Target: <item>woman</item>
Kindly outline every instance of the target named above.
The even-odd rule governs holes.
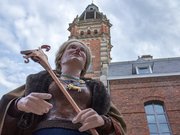
[[[26,82],[25,89],[24,93],[18,95],[24,95],[23,97],[17,98],[19,96],[13,96],[9,96],[9,99],[5,102],[8,106],[4,113],[3,122],[2,135],[8,135],[12,134],[12,131],[7,130],[8,124],[9,121],[13,121],[11,124],[13,130],[16,134],[37,135],[63,134],[64,135],[89,135],[89,129],[96,128],[99,134],[106,135],[111,133],[115,131],[117,135],[118,134],[124,134],[124,131],[122,127],[124,127],[124,123],[116,110],[114,112],[110,104],[110,98],[108,93],[103,84],[99,81],[89,79],[85,79],[84,76],[89,66],[91,58],[91,54],[89,49],[85,44],[78,40],[73,39],[66,42],[60,47],[57,53],[55,61],[56,65],[56,68],[55,72],[66,89],[75,101],[82,111],[77,114],[57,86],[50,76],[45,70],[37,74],[29,75]],[[121,120],[120,124],[116,121]]]

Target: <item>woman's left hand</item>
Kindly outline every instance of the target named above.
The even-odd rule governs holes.
[[[94,110],[92,108],[88,108],[88,109],[83,110],[78,113],[77,116],[76,115],[72,121],[74,123],[82,123],[82,125],[79,129],[80,132],[86,131],[90,129],[98,127],[103,126],[105,122],[104,121],[102,117]]]

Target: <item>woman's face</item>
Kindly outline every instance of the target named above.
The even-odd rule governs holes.
[[[75,66],[81,69],[81,70],[84,69],[86,61],[86,51],[84,45],[80,44],[82,43],[76,42],[72,42],[72,44],[71,42],[65,50],[61,58],[61,67],[64,64],[68,64],[72,66]]]

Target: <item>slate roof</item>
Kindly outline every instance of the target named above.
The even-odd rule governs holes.
[[[147,76],[159,75],[157,76],[166,75],[170,75],[179,74],[180,76],[180,57],[175,57],[173,58],[167,58],[153,59],[145,60],[141,58],[137,60],[133,61],[128,61],[116,62],[110,63],[109,67],[108,76],[108,80],[114,78],[121,78],[126,77],[124,78],[130,77],[134,77],[138,76],[139,77],[144,76],[148,77]],[[152,73],[148,74],[139,74],[139,75],[134,72],[136,71],[135,67],[140,65],[144,65],[145,66],[150,65],[152,69]]]

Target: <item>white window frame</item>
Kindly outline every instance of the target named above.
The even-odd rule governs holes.
[[[146,115],[146,117],[151,116],[149,115],[153,115],[155,119],[155,123],[152,123],[148,121],[148,118],[147,121],[148,127],[150,126],[148,125],[155,124],[157,128],[157,132],[154,132],[153,134],[152,130],[151,132],[149,127],[150,135],[152,135],[156,134],[160,135],[164,133],[166,133],[172,135],[172,131],[170,125],[166,112],[166,111],[163,104],[155,103],[156,102],[152,102],[150,103],[145,105],[144,107],[148,106],[152,106],[153,108],[153,113],[149,113],[145,111]],[[163,123],[168,125],[168,131],[166,132],[160,133],[162,132],[158,129],[160,129],[159,125],[162,124],[163,124]],[[155,105],[159,105],[163,108],[163,112],[159,113],[156,113],[156,110],[154,110],[155,108],[154,107]],[[161,123],[157,120],[157,115],[161,115],[165,116],[165,122]]]
[[[151,74],[152,73],[152,69],[150,65],[146,65],[148,66],[136,66],[135,68],[136,70],[136,74]],[[146,68],[146,69],[150,71],[147,73],[141,73],[138,71],[142,69],[140,68]]]

